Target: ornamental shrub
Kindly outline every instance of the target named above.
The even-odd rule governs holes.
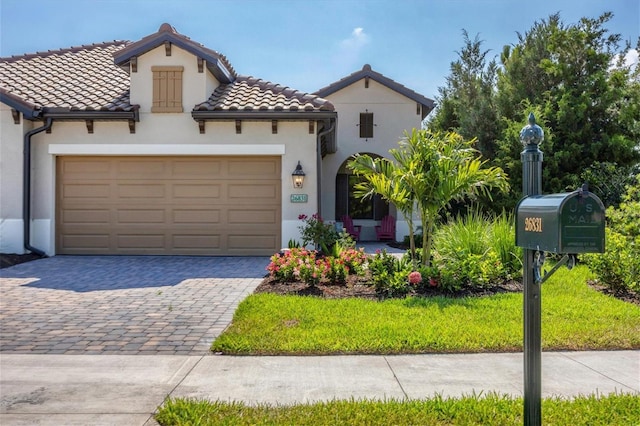
[[[289,250],[272,256],[270,264],[266,268],[269,272],[270,276],[281,282],[290,282],[298,280],[302,281],[312,286],[318,284],[324,276],[326,266],[324,261],[320,259],[316,259],[316,252],[300,248],[293,248]]]
[[[311,286],[317,285],[323,280],[336,284],[344,284],[350,274],[364,275],[367,258],[363,249],[342,249],[334,256],[319,256],[317,251],[294,247],[281,253],[275,254],[270,258],[271,262],[266,268],[270,276],[277,281],[285,283],[287,282],[302,281]]]
[[[378,250],[374,256],[369,259],[368,268],[371,274],[371,279],[379,298],[396,297],[400,297],[404,296],[410,292],[411,288],[409,281],[409,274],[413,272],[412,263],[405,258],[398,258],[386,252],[386,250]]]
[[[330,251],[340,237],[334,225],[326,223],[323,220],[317,213],[309,217],[303,213],[297,218],[303,221],[303,225],[299,226],[301,233],[302,242],[304,246],[312,243],[316,250],[325,250],[325,252]]]
[[[486,217],[476,212],[453,220],[438,229],[434,236],[434,262],[439,270],[438,284],[443,290],[454,292],[464,288],[476,286],[485,287],[521,276],[521,249],[515,246],[515,230],[512,216],[504,213],[496,218]]]
[[[343,259],[332,257],[326,257],[326,266],[325,271],[327,280],[333,284],[345,284],[350,271],[349,267],[346,264]]]
[[[602,254],[586,254],[581,257],[587,264],[591,270],[597,277],[600,282],[614,291],[619,291],[625,289],[640,292],[640,238],[636,238],[634,242],[622,234],[614,231],[607,226],[605,236],[606,252]]]
[[[295,248],[283,253],[278,253],[273,255],[270,260],[271,260],[270,264],[266,267],[271,277],[281,282],[291,282],[296,279],[294,271],[295,267],[297,264],[297,255],[298,257],[303,249]]]
[[[635,185],[629,185],[621,203],[618,208],[610,207],[606,210],[607,225],[605,237],[606,248],[604,254],[586,254],[581,256],[581,260],[585,261],[601,283],[615,291],[626,289],[640,292],[640,175],[637,175]]]
[[[323,279],[326,271],[326,264],[324,260],[320,259],[316,259],[316,251],[310,251],[307,256],[301,258],[294,270],[295,275],[302,281],[310,286],[315,286]]]
[[[352,274],[360,275],[364,274],[365,270],[364,266],[367,262],[367,256],[363,248],[358,249],[350,248],[341,251],[338,256],[341,261],[342,261]]]

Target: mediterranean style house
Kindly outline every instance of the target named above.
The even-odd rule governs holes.
[[[393,207],[378,199],[364,202],[353,197],[351,189],[358,178],[349,174],[346,164],[356,152],[385,157],[405,131],[418,126],[434,106],[433,101],[372,70],[369,65],[311,95],[254,77],[238,75],[225,56],[180,34],[170,24],[163,24],[157,32],[134,42],[116,41],[0,59],[0,253],[72,254],[270,255],[299,235],[299,215],[319,212],[325,220],[338,220],[346,214],[362,227],[361,240],[375,239],[374,227],[387,214],[396,216]],[[397,239],[407,233],[403,221],[398,219]]]

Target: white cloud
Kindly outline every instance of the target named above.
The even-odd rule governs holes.
[[[330,57],[331,68],[336,75],[340,78],[362,68],[363,64],[367,62],[364,57],[370,48],[371,37],[365,31],[362,27],[355,27],[348,37],[338,41],[331,50]]]
[[[637,67],[640,62],[638,49],[631,49],[625,54],[623,66],[627,67],[632,70]],[[611,70],[617,67],[617,62],[620,57],[619,53],[612,58],[609,69]]]
[[[369,35],[365,33],[363,28],[357,26],[352,32],[349,38],[347,38],[341,41],[340,44],[343,49],[350,50],[358,50],[364,46],[369,43],[370,39]]]
[[[631,67],[635,66],[638,64],[639,60],[639,54],[638,50],[634,49],[630,49],[627,53],[625,57],[625,65]]]

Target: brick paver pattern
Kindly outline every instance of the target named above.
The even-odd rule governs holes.
[[[171,354],[200,355],[208,352],[211,343],[230,324],[237,305],[258,286],[264,277],[269,259],[265,257],[195,257],[128,256],[55,256],[0,270],[0,353],[58,354]]]

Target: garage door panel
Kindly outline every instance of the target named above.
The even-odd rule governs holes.
[[[219,200],[222,192],[220,184],[203,182],[204,183],[190,183],[172,184],[172,193],[174,198],[187,198],[211,200]]]
[[[237,235],[228,235],[228,244],[229,250],[241,251],[250,250],[264,250],[269,249],[276,243],[274,235],[255,235],[251,236],[235,234]]]
[[[95,252],[102,252],[109,249],[110,238],[109,234],[88,234],[90,233],[76,234],[70,233],[60,237],[62,249],[79,248],[78,253],[91,250]]]
[[[240,160],[229,160],[229,170],[228,172],[230,177],[239,177],[258,176],[269,177],[273,179],[280,179],[280,171],[279,164],[276,159],[257,160],[255,159],[251,162]]]
[[[96,179],[110,179],[112,169],[110,161],[105,159],[101,160],[95,159],[88,161],[80,159],[69,159],[64,164],[61,171],[70,179],[81,179],[85,178],[89,175]]]
[[[271,183],[262,184],[260,183],[234,183],[228,185],[228,194],[229,198],[234,200],[245,199],[255,200],[258,199],[275,199],[278,193],[278,189]]]
[[[59,254],[173,254],[196,255],[271,255],[280,248],[281,216],[280,157],[134,157],[59,157],[57,173],[57,249]]]
[[[156,224],[166,222],[166,213],[164,209],[136,209],[132,210],[117,210],[117,224],[143,224],[147,223]]]
[[[178,234],[174,234],[172,242],[173,242],[172,246],[177,249],[182,250],[215,250],[220,249],[220,235],[200,235]]]
[[[142,232],[137,232],[130,234],[121,234],[117,235],[117,247],[121,249],[132,249],[130,248],[153,250],[164,249],[166,236],[163,234],[154,233],[150,234],[146,234]]]
[[[134,184],[121,184],[117,185],[117,190],[116,197],[123,198],[153,198],[164,199],[166,194],[165,188],[165,184],[143,183],[138,183]]]
[[[228,221],[229,224],[244,224],[248,225],[257,224],[270,224],[276,226],[279,221],[278,211],[275,209],[228,209],[229,214]]]
[[[67,224],[71,225],[76,224],[93,224],[108,225],[110,221],[110,211],[107,209],[95,209],[87,210],[83,209],[79,210],[68,209],[63,211],[63,216],[62,220]]]
[[[173,224],[194,224],[213,225],[221,223],[221,214],[220,210],[205,210],[195,209],[191,210],[173,210]]]
[[[83,183],[79,184],[66,185],[63,189],[63,193],[62,195],[65,199],[80,198],[84,199],[89,198],[97,199],[102,198],[110,198],[111,193],[110,184],[87,184]]]
[[[195,177],[206,178],[220,178],[222,175],[222,166],[221,161],[201,160],[192,161],[186,160],[177,160],[172,163],[172,177],[175,179],[192,179]]]
[[[167,172],[167,165],[165,161],[159,160],[151,160],[147,159],[126,159],[118,162],[116,167],[118,179],[164,179]]]

